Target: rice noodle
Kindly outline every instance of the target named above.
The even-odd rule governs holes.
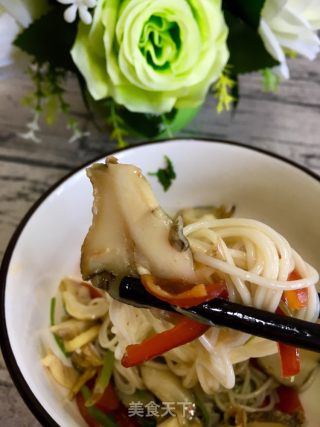
[[[319,301],[315,285],[319,278],[318,273],[299,256],[281,235],[263,223],[254,220],[233,218],[217,219],[212,215],[206,215],[204,219],[198,219],[184,227],[184,234],[188,238],[199,273],[209,282],[211,276],[218,275],[226,280],[230,300],[274,312],[279,304],[283,291],[308,287],[308,306],[294,314],[298,317],[310,321],[316,321],[319,313]],[[233,390],[236,378],[234,364],[245,361],[252,357],[260,357],[275,353],[277,349],[276,343],[260,338],[250,339],[250,335],[227,329],[210,328],[202,337],[188,344],[165,353],[163,357],[169,369],[182,379],[183,387],[190,388],[199,383],[206,394],[212,394],[222,388]],[[116,359],[120,360],[127,345],[140,342],[152,334],[161,332],[170,327],[169,323],[156,317],[150,310],[143,310],[117,302],[108,296],[109,312],[100,330],[99,339],[100,345],[115,352]],[[145,387],[138,368],[124,369],[118,361],[115,366],[115,380],[120,390],[126,392]],[[272,380],[262,383],[256,373],[254,378],[244,381],[242,392],[249,396],[247,401],[251,401],[256,395],[260,396],[257,404],[252,406],[254,411],[264,400],[268,390],[272,389]],[[288,282],[288,276],[294,269],[300,274],[301,279]],[[237,395],[232,391],[228,398],[228,402],[239,404]],[[219,394],[215,401],[219,408],[226,408]],[[270,404],[264,410],[271,409],[273,402],[273,396],[269,395]],[[255,387],[247,387],[246,382],[255,382]],[[241,405],[245,410],[249,410],[242,400]]]

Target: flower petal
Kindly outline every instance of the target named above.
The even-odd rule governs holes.
[[[0,16],[0,67],[6,66],[14,62],[13,55],[15,48],[12,44],[14,40],[18,34],[21,30],[21,28],[13,17],[6,13],[2,13]]]
[[[89,11],[88,10],[87,6],[82,5],[80,6],[79,7],[79,14],[81,21],[87,25],[91,24],[92,22],[92,17]]]
[[[281,73],[284,77],[288,78],[289,74],[282,49],[287,48],[302,55],[311,60],[315,59],[316,55],[320,52],[320,40],[314,29],[320,28],[320,4],[319,0],[286,0],[284,3],[283,0],[266,0],[262,13],[262,17],[259,31],[269,52],[281,62],[281,66],[275,70]]]
[[[77,8],[76,4],[72,4],[71,6],[67,8],[64,12],[64,18],[66,22],[71,23],[75,21],[76,19],[77,12]]]
[[[91,43],[90,37],[90,28],[81,22],[78,24],[78,32],[77,37],[71,51],[71,55],[75,64],[81,72],[86,81],[88,89],[94,99],[97,100],[102,99],[109,96],[108,81],[105,68],[105,61],[103,57],[97,55]]]
[[[172,110],[174,106],[184,105],[190,107],[196,107],[202,102],[211,84],[218,78],[228,59],[229,54],[226,46],[227,30],[221,7],[221,0],[107,0],[99,1],[94,11],[91,30],[84,31],[84,24],[80,25],[75,45],[72,50],[72,58],[85,78],[91,95],[97,100],[109,95],[118,103],[135,112],[161,114]]]

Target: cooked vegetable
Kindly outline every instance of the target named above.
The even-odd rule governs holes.
[[[81,285],[89,290],[90,295],[92,299],[96,298],[100,298],[104,296],[103,291],[100,290],[88,283],[84,282],[82,282]]]
[[[290,309],[294,310],[298,310],[307,306],[308,300],[308,291],[307,287],[302,289],[294,290],[290,290],[284,291],[284,300]]]
[[[86,345],[82,346],[80,351],[74,351],[71,355],[71,360],[74,365],[78,370],[82,370],[91,367],[99,367],[103,365],[103,360],[96,347],[90,342]]]
[[[144,267],[159,277],[170,278],[179,278],[194,282],[195,278],[192,255],[190,250],[180,252],[173,248],[169,242],[169,235],[173,220],[162,210],[142,172],[136,166],[114,163],[107,160],[107,164],[95,164],[86,171],[92,183],[94,192],[93,221],[82,247],[81,268],[82,275],[86,279],[103,272],[109,272],[116,276],[137,275],[137,265]]]
[[[105,413],[109,413],[114,411],[118,409],[120,406],[120,401],[111,383],[109,383],[98,401],[96,401],[94,405]],[[86,402],[86,406],[93,406],[88,403],[92,402],[93,401],[91,396]]]
[[[88,368],[80,377],[79,376],[76,382],[72,387],[70,391],[70,398],[73,398],[81,389],[85,384],[95,376],[97,371],[96,369],[91,367],[92,368]]]
[[[277,392],[279,398],[279,402],[276,404],[276,408],[281,411],[288,414],[293,414],[299,412],[303,412],[303,408],[298,395],[298,392],[292,387],[281,385],[282,386],[278,387]]]
[[[87,283],[66,279],[61,282],[60,292],[68,317],[59,325],[52,326],[52,330],[64,338],[65,349],[71,353],[71,361],[78,372],[69,394],[76,394],[80,411],[91,426],[154,427],[158,421],[162,427],[212,427],[220,422],[226,427],[300,427],[304,414],[295,391],[278,388],[280,410],[275,410],[278,383],[251,363],[249,358],[273,353],[277,348],[277,343],[242,334],[242,324],[251,322],[250,334],[264,333],[270,338],[291,343],[288,331],[299,328],[301,345],[311,336],[300,331],[306,323],[296,319],[274,315],[275,307],[283,307],[283,314],[315,321],[319,309],[315,286],[318,277],[317,272],[302,261],[283,237],[269,227],[257,221],[245,219],[216,219],[233,215],[234,208],[229,213],[225,208],[182,211],[187,227],[180,215],[173,220],[162,210],[141,170],[131,165],[120,165],[115,158],[108,158],[105,164],[96,164],[87,170],[94,192],[93,221],[82,247],[81,274],[93,284],[108,291],[108,295]],[[298,349],[279,343],[283,375],[293,376],[300,370]],[[302,279],[295,270],[289,277],[294,283],[283,281],[282,273],[290,266],[305,272]],[[159,419],[153,412],[148,420],[149,409],[162,408],[168,419]],[[209,311],[216,316],[209,325],[201,323]],[[134,411],[135,415],[131,418],[121,400]],[[175,311],[175,315],[161,316],[164,309]],[[170,353],[165,353],[194,340],[192,344]],[[150,309],[153,301],[157,311],[156,317]],[[162,355],[160,361],[143,363]],[[164,331],[167,320],[174,326]],[[204,391],[196,399],[197,387]],[[222,324],[236,330],[215,327]],[[168,410],[174,411],[175,417],[168,417]],[[234,322],[223,322],[226,316]],[[307,330],[316,329],[316,325],[312,324]],[[288,291],[303,287],[309,288],[296,291]],[[129,299],[131,290],[136,299]],[[165,413],[165,405],[172,404]]]
[[[89,427],[100,427],[100,424],[97,419],[92,416],[94,412],[93,413],[93,408],[87,408],[85,405],[85,399],[82,392],[79,392],[76,396],[75,398],[77,406],[82,417],[86,423]],[[89,414],[89,409],[90,411],[91,414]]]
[[[76,399],[79,410],[81,414],[90,427],[97,427],[101,426],[106,427],[120,427],[116,422],[112,416],[105,414],[100,410],[94,406],[90,407],[89,408],[85,406],[84,402],[90,398],[91,394],[87,386],[83,386],[80,393],[78,393]]]
[[[52,298],[51,300],[50,309],[50,323],[51,327],[55,327],[55,316],[56,302],[56,298]],[[60,336],[54,331],[52,331],[54,338],[58,346],[62,352],[67,358],[68,356],[68,354],[66,352],[64,345],[64,343]]]
[[[258,364],[262,367],[264,371],[275,378],[279,382],[286,385],[297,387],[301,387],[307,380],[314,370],[319,364],[320,360],[320,354],[302,349],[300,349],[300,372],[293,378],[284,378],[281,373],[281,367],[279,363],[279,356],[276,354],[259,358],[257,360]]]
[[[278,352],[280,357],[280,361],[281,371],[283,377],[292,377],[296,375],[300,372],[300,359],[299,350],[297,347],[283,343],[284,342],[278,342]],[[277,309],[277,313],[281,315],[292,316],[291,311],[287,305],[281,302]]]
[[[180,307],[187,308],[198,305],[211,300],[219,296],[227,295],[227,288],[225,282],[222,281],[206,285],[202,284],[197,284],[191,285],[180,280],[166,280],[157,278],[151,275],[141,275],[141,281],[147,291],[161,300]],[[182,291],[181,289],[187,289]]]
[[[87,330],[78,335],[74,338],[70,340],[66,341],[64,341],[64,346],[66,351],[68,352],[72,352],[80,348],[93,340],[98,336],[100,329],[100,324],[98,324],[93,326]]]
[[[102,396],[109,384],[114,364],[114,355],[111,351],[107,351],[104,357],[104,360],[102,368],[96,380],[92,393],[91,399],[86,402],[87,406],[91,406],[95,404],[99,400],[100,400]]]
[[[68,389],[71,389],[79,378],[79,376],[75,369],[70,366],[64,365],[60,359],[53,353],[49,353],[47,356],[42,359],[42,364],[47,368],[54,379],[57,383]]]
[[[190,342],[199,337],[209,329],[209,326],[200,323],[190,318],[183,317],[173,328],[152,336],[139,344],[129,345],[121,361],[122,365],[126,367],[130,367],[135,366],[162,354],[174,348]]]
[[[307,306],[308,302],[308,288],[301,288],[303,289],[291,290],[287,290],[283,292],[283,296],[282,298],[285,303],[286,303],[290,310],[298,310]],[[288,278],[289,281],[297,280],[301,279],[301,275],[295,270],[293,270],[290,274]]]
[[[278,345],[281,364],[282,377],[292,377],[298,374],[300,370],[300,362],[299,349],[296,347],[279,342]]]
[[[96,298],[91,300],[88,304],[84,304],[79,301],[75,295],[67,291],[62,292],[62,297],[65,304],[66,311],[72,316],[77,319],[84,320],[94,320],[103,317],[107,312],[108,308],[108,304],[106,298]]]
[[[139,401],[145,405],[149,403],[150,402],[155,400],[155,396],[147,390],[137,390],[132,394],[127,394],[117,389],[117,393],[120,399],[124,406],[129,407],[131,402],[135,401]]]
[[[193,393],[182,385],[181,380],[168,369],[159,370],[149,366],[144,365],[140,367],[143,380],[148,390],[150,390],[160,401],[165,402],[187,402],[194,403],[195,399]],[[161,387],[158,385],[161,384]]]
[[[81,304],[88,305],[92,298],[91,297],[90,290],[85,286],[81,286],[82,282],[78,282],[80,281],[72,278],[67,277],[63,279],[62,279],[59,286],[59,291],[62,295],[63,292],[68,292],[74,295]]]
[[[197,409],[200,413],[203,426],[204,427],[210,427],[212,423],[212,419],[211,412],[208,408],[207,404],[206,403],[198,393],[196,395],[195,401]]]
[[[88,329],[91,325],[92,327],[92,322],[85,320],[80,320],[72,318],[69,319],[55,325],[50,328],[51,332],[52,332],[59,337],[65,339],[71,339]]]

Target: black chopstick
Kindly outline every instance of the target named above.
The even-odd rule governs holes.
[[[320,352],[320,325],[290,317],[284,316],[254,308],[231,302],[221,298],[217,298],[209,302],[191,308],[185,309],[180,308],[159,300],[145,290],[138,278],[126,277],[122,279],[116,294],[114,290],[110,289],[109,291],[112,296],[122,302],[142,308],[148,308],[152,307],[164,310],[177,312],[193,318],[203,323],[213,326],[222,326],[234,329],[253,335],[318,352]]]

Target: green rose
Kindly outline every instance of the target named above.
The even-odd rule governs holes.
[[[79,23],[77,36],[71,52],[73,60],[85,79],[88,89],[95,100],[111,97],[119,104],[123,105],[130,111],[145,113],[161,114],[176,108],[193,108],[202,103],[210,85],[218,78],[227,61],[229,56],[226,44],[227,29],[221,8],[221,0],[98,0],[91,27]]]

